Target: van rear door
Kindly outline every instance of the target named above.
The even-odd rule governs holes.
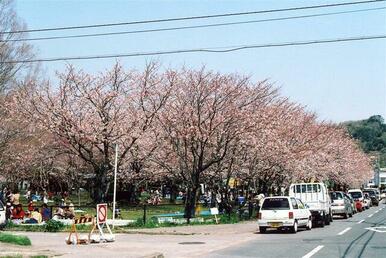
[[[290,208],[290,206],[288,198],[282,197],[271,197],[264,199],[261,210],[262,215],[262,219],[269,221],[274,220],[272,221],[279,220],[284,220],[288,219],[288,215]]]

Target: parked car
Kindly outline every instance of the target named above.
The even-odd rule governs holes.
[[[289,229],[292,233],[296,233],[299,227],[303,227],[307,229],[307,230],[311,230],[312,226],[311,213],[305,204],[303,204],[301,200],[293,197],[283,196],[279,196],[277,197],[266,197],[263,201],[260,210],[258,214],[258,222],[260,233],[265,233],[268,228],[283,229]]]
[[[375,192],[378,200],[379,201],[382,199],[380,195],[380,190],[376,188],[372,190],[376,191]]]
[[[371,204],[377,206],[379,205],[379,200],[377,196],[377,192],[373,189],[364,189],[363,192],[365,194],[367,193],[369,196],[371,200]]]
[[[365,208],[368,209],[372,206],[371,198],[370,197],[368,193],[363,193],[364,197]]]
[[[381,196],[381,200],[382,199],[386,198],[386,190],[382,190],[381,193],[380,198]]]
[[[343,192],[335,191],[337,192],[330,192],[330,196],[332,201],[331,210],[332,208],[332,214],[342,216],[346,219],[353,216],[353,211],[352,206],[350,200],[345,196]]]
[[[331,200],[327,188],[324,183],[300,183],[296,184],[291,184],[289,191],[289,196],[294,197],[300,199],[303,203],[307,204],[312,215],[312,219],[313,225],[320,225],[322,228],[325,225],[329,225],[333,220],[331,209]]]
[[[345,197],[350,201],[352,207],[353,213],[354,214],[355,214],[359,211],[357,211],[357,207],[356,207],[354,199],[351,197],[352,196],[346,193],[344,193]]]
[[[1,200],[0,201],[0,228],[4,227],[6,224],[6,209],[4,204],[3,204]]]
[[[363,192],[359,189],[350,189],[348,192],[349,195],[354,199],[356,207],[358,211],[363,211],[365,208],[364,197]]]

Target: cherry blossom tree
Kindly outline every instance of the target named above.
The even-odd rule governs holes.
[[[26,118],[47,130],[58,140],[62,148],[82,159],[92,170],[95,175],[94,201],[105,201],[110,182],[109,177],[113,167],[113,156],[115,143],[119,145],[119,168],[124,171],[130,161],[130,152],[137,142],[145,136],[147,131],[151,128],[156,115],[164,105],[169,95],[175,79],[173,74],[166,73],[161,75],[157,73],[157,65],[152,63],[147,66],[144,72],[132,71],[125,71],[121,65],[117,64],[109,71],[96,75],[91,75],[81,71],[76,71],[72,66],[68,67],[66,72],[57,74],[60,82],[58,86],[52,86],[48,81],[41,85],[35,80],[29,81],[25,86],[23,91],[14,98],[19,112],[23,113]]]
[[[166,148],[160,148],[164,153],[159,160],[161,166],[171,172],[177,173],[187,186],[187,194],[185,212],[187,218],[194,216],[194,210],[198,195],[198,191],[204,173],[209,171],[215,165],[223,161],[227,155],[233,143],[254,127],[255,123],[251,115],[263,106],[267,105],[276,95],[276,90],[271,85],[264,81],[253,84],[248,78],[235,75],[223,75],[203,69],[197,71],[186,69],[175,71],[176,83],[173,93],[159,117],[159,123],[163,131],[161,138],[165,140]]]

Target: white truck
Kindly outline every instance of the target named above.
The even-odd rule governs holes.
[[[307,205],[312,215],[312,220],[313,226],[319,225],[319,226],[323,227],[330,224],[333,220],[331,208],[331,200],[329,195],[328,190],[324,183],[298,183],[294,184],[291,184],[289,190],[289,196],[292,197],[298,198]]]

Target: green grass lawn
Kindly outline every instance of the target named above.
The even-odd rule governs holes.
[[[160,205],[146,205],[146,224],[143,224],[144,208],[143,204],[136,206],[125,204],[119,204],[118,206],[121,211],[121,219],[128,220],[133,220],[137,221],[129,226],[131,228],[156,227],[173,226],[173,224],[168,225],[167,223],[163,224],[156,224],[152,218],[158,215],[167,214],[183,213],[184,209],[184,205],[182,203],[172,204],[168,203],[166,198]],[[70,195],[66,201],[68,205],[70,202],[74,204],[76,210],[81,210],[84,212],[76,212],[76,217],[80,217],[82,215],[96,216],[96,205],[92,203],[90,196],[87,192],[83,191],[79,197],[77,194]],[[47,231],[44,226],[32,225],[25,225],[21,226],[15,225],[10,225],[6,230],[36,231]],[[223,215],[219,215],[220,223],[237,223],[239,220],[235,214],[232,214],[231,219],[227,216]],[[210,224],[214,223],[214,216],[203,216],[205,222],[199,224]],[[77,225],[78,230],[83,231],[89,230],[90,226],[84,225]],[[108,218],[112,219],[112,207],[109,207],[108,214]],[[199,209],[202,211],[208,210],[208,208],[199,205]],[[21,197],[21,201],[24,205],[28,204],[24,197]],[[59,231],[69,231],[70,227],[66,226]],[[57,205],[54,203],[49,201],[48,206]],[[36,202],[34,206],[39,207],[41,202]],[[146,198],[146,193],[140,198]],[[52,209],[55,212],[56,207]],[[76,206],[80,203],[80,207]]]
[[[92,204],[92,200],[87,192],[83,191],[80,195],[80,199],[77,194],[73,194],[66,200],[68,205],[70,202],[77,206],[80,204],[81,208],[76,207],[76,208],[85,211],[82,213],[76,213],[77,216],[88,214],[89,215],[96,215],[96,205]],[[152,216],[169,213],[183,212],[184,208],[182,204],[172,204],[164,203],[160,205],[147,205],[147,218],[151,218]],[[143,217],[144,212],[143,209],[143,205],[135,206],[130,206],[126,204],[118,205],[121,210],[121,215],[122,219],[136,220]],[[24,196],[23,197],[24,191],[20,198],[21,203],[23,204],[23,208],[26,209],[28,204]],[[42,203],[40,200],[34,203],[36,207],[41,207]],[[109,211],[108,218],[112,218],[112,208],[110,207]],[[55,206],[56,204],[52,202],[48,202],[48,206]],[[55,212],[56,207],[52,210]]]
[[[13,235],[14,234],[4,233],[0,232],[0,242],[14,244],[16,245],[29,246],[31,245],[31,242],[29,238],[25,236]]]

